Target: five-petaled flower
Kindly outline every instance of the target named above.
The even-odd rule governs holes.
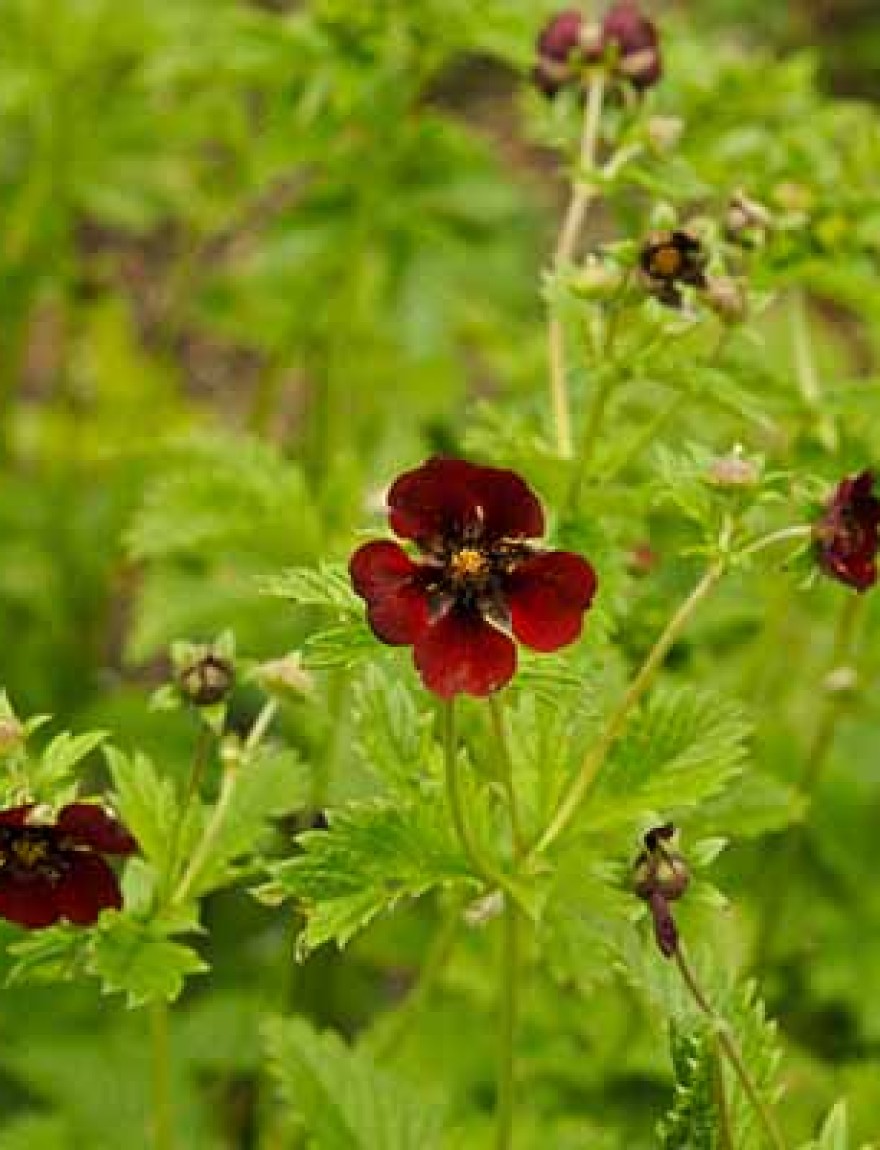
[[[396,541],[376,541],[365,544],[351,557],[350,572],[355,591],[366,600],[370,627],[380,640],[390,645],[412,645],[415,663],[427,688],[446,700],[460,693],[483,697],[508,684],[517,667],[515,639],[538,652],[552,652],[578,639],[598,582],[593,568],[582,556],[566,551],[545,551],[530,542],[543,536],[545,526],[542,505],[527,484],[512,471],[475,465],[455,458],[434,458],[395,480],[387,497],[390,527],[399,538],[415,543],[422,556],[415,562]]]
[[[90,803],[71,803],[62,808],[54,822],[31,821],[35,811],[34,803],[0,811],[0,916],[29,929],[46,928],[63,919],[78,925],[93,925],[104,908],[122,908],[122,896],[117,878],[103,855],[129,855],[137,851],[137,843],[123,826],[101,807]]]
[[[680,285],[684,284],[700,288],[706,288],[707,282],[705,271],[708,259],[702,244],[697,236],[684,228],[653,233],[642,246],[639,258],[640,268],[649,288],[661,302],[670,307],[681,307],[683,299]]]
[[[874,493],[875,476],[872,471],[866,470],[856,475],[844,478],[839,484],[827,505],[823,516],[814,528],[816,554],[821,569],[829,576],[863,593],[877,582],[877,557],[880,550],[880,499]]]

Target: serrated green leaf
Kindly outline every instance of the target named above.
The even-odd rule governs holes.
[[[342,616],[360,615],[364,607],[353,589],[345,564],[322,562],[316,567],[294,567],[282,572],[264,585],[263,593],[290,601],[298,606],[312,606],[330,609]]]
[[[292,897],[301,904],[307,918],[300,942],[306,952],[332,940],[341,946],[379,914],[392,910],[403,899],[417,898],[431,888],[470,879],[469,867],[447,825],[444,807],[425,799],[420,804],[407,806],[378,802],[354,806],[332,813],[329,830],[307,832],[298,838],[303,853],[272,868],[273,883],[262,891],[265,896],[275,898]]]
[[[440,1150],[442,1143],[442,1116],[437,1109],[412,1094],[395,1079],[375,1067],[365,1053],[349,1048],[332,1033],[319,1033],[301,1019],[271,1020],[265,1029],[271,1069],[298,1124],[307,1133],[314,1150]]]
[[[160,778],[153,764],[147,756],[139,752],[129,757],[115,747],[104,750],[116,793],[118,810],[122,820],[138,842],[142,854],[160,870],[166,863],[168,846],[178,814],[174,785],[170,779]]]
[[[33,797],[38,800],[51,801],[63,787],[71,781],[75,767],[107,739],[107,732],[98,731],[75,735],[65,732],[53,738],[47,746],[37,762],[29,765],[27,773]]]
[[[262,748],[238,767],[228,781],[229,792],[210,842],[210,851],[204,857],[188,886],[189,897],[196,898],[232,880],[236,876],[235,860],[257,849],[268,828],[269,821],[302,809],[309,801],[314,786],[310,770],[293,752],[267,748]]]
[[[134,1007],[153,1001],[173,1001],[181,993],[188,975],[207,971],[207,965],[191,947],[168,938],[158,923],[145,924],[118,913],[104,923],[95,935],[89,961],[89,970],[102,980],[105,991],[126,993],[129,1006]]]

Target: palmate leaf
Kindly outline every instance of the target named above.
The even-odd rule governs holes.
[[[398,1081],[376,1068],[365,1054],[347,1047],[334,1033],[319,1033],[300,1019],[273,1020],[266,1024],[265,1032],[271,1069],[297,1125],[308,1134],[310,1147],[320,1150],[441,1150],[442,1116],[437,1109],[410,1094]]]
[[[363,614],[361,602],[353,591],[346,567],[341,563],[321,562],[317,567],[294,567],[283,571],[264,585],[263,593],[287,600],[299,606],[313,606],[331,609],[341,616],[355,616]]]
[[[409,806],[378,802],[354,805],[331,815],[329,830],[305,832],[299,839],[303,853],[272,868],[273,881],[260,892],[269,902],[290,896],[301,904],[307,921],[299,942],[304,953],[332,940],[341,947],[378,915],[394,909],[403,899],[416,898],[434,887],[470,879],[469,867],[448,826],[442,804],[425,799]]]
[[[739,708],[708,693],[685,687],[661,686],[630,726],[629,732],[617,747],[600,775],[594,794],[578,824],[583,829],[608,831],[615,828],[636,830],[646,817],[659,812],[663,817],[690,808],[722,792],[730,781],[739,774],[746,758],[750,727]]]
[[[188,975],[207,971],[207,965],[192,947],[171,939],[158,923],[142,923],[129,916],[119,914],[107,917],[96,932],[91,949],[89,969],[102,980],[106,992],[125,992],[130,1008],[158,1000],[173,1001],[181,992]]]

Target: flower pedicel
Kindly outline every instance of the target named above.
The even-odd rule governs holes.
[[[351,558],[350,571],[354,589],[366,602],[370,626],[380,640],[390,645],[413,645],[414,661],[427,688],[446,700],[462,693],[485,697],[508,683],[517,669],[516,640],[537,651],[552,652],[579,638],[584,616],[596,592],[597,580],[593,568],[582,556],[566,551],[541,551],[533,542],[545,533],[544,515],[540,502],[525,482],[512,471],[475,465],[459,459],[435,458],[396,479],[387,498],[390,526],[399,538],[413,542],[422,554],[415,562],[398,542],[376,541],[360,547]]]

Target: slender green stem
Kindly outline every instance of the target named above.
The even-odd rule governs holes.
[[[240,763],[232,763],[224,769],[218,798],[199,844],[193,852],[188,865],[171,898],[171,905],[180,905],[184,903],[209,860],[215,843],[224,826],[232,800],[241,767]],[[265,734],[277,709],[277,701],[270,699],[265,703],[244,744],[244,755],[245,759],[255,751]]]
[[[510,899],[506,897],[502,924],[501,981],[501,998],[496,1127],[496,1150],[510,1150],[513,1135],[515,1100],[515,1048],[518,1008],[519,950],[519,925],[517,908]]]
[[[608,722],[600,738],[587,754],[580,769],[563,795],[551,821],[533,849],[538,852],[546,850],[566,829],[576,815],[599,773],[609,753],[624,730],[630,714],[652,685],[669,652],[684,630],[695,611],[721,578],[725,567],[720,559],[711,563],[686,599],[673,616],[660,636]]]
[[[501,768],[501,780],[505,790],[515,852],[518,857],[526,852],[526,840],[522,826],[514,782],[514,774],[513,761],[507,734],[503,705],[497,695],[490,695],[489,706],[493,730],[499,753]]]
[[[772,1110],[763,1100],[726,1022],[715,1010],[708,1000],[684,955],[680,945],[675,952],[675,960],[684,982],[699,1009],[713,1025],[720,1047],[733,1069],[764,1128],[769,1145],[776,1150],[786,1150],[786,1142]]]
[[[170,1046],[169,1007],[166,1001],[157,1001],[150,1006],[153,1105],[152,1114],[153,1146],[155,1150],[173,1150],[174,1145],[170,1089]]]
[[[613,393],[617,380],[613,374],[607,373],[595,391],[587,416],[580,448],[568,492],[565,499],[565,508],[569,513],[575,510],[579,502],[584,481],[587,475],[598,440],[608,403]]]
[[[487,883],[493,886],[499,885],[500,881],[489,864],[484,860],[474,837],[465,813],[460,781],[455,723],[455,704],[453,699],[448,702],[444,708],[443,740],[445,768],[448,800],[457,836],[474,872]]]
[[[808,525],[796,525],[773,532],[756,540],[740,552],[740,558],[758,553],[771,546],[793,540],[803,540],[813,535],[813,527]]]
[[[598,73],[589,86],[579,157],[580,172],[575,174],[572,194],[562,225],[554,254],[553,271],[557,274],[573,259],[595,189],[583,182],[583,173],[594,169],[600,129],[605,86],[603,74]],[[572,457],[573,445],[567,378],[565,336],[562,321],[551,307],[548,328],[551,403],[553,411],[559,455],[568,458]]]
[[[165,895],[166,899],[175,885],[179,863],[180,841],[193,800],[199,792],[206,768],[213,739],[213,733],[207,724],[201,724],[189,775],[187,780],[177,816],[171,831],[167,859],[167,868],[164,880]]]

